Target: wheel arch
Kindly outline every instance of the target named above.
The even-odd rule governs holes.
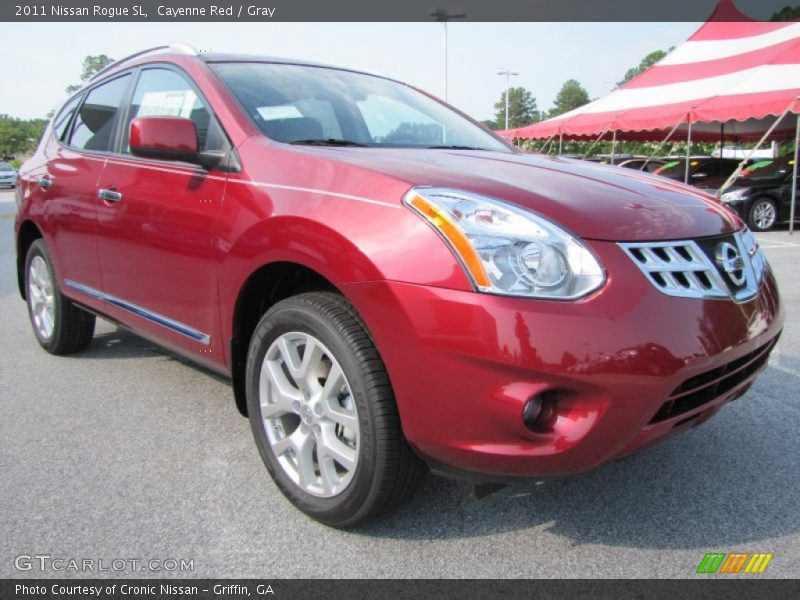
[[[20,295],[23,299],[27,300],[25,288],[25,282],[24,267],[27,254],[29,249],[33,242],[44,237],[38,226],[31,219],[27,219],[20,224],[16,239],[17,269],[17,275],[18,287]]]
[[[236,405],[242,415],[247,416],[245,382],[245,374],[247,354],[252,334],[262,316],[276,303],[286,298],[302,293],[314,291],[326,291],[342,294],[341,290],[329,279],[317,271],[299,262],[285,261],[277,261],[262,265],[250,274],[240,289],[235,302],[232,321],[230,348],[231,374]]]

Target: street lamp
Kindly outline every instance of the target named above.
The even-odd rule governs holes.
[[[509,103],[510,81],[510,77],[519,75],[519,71],[510,70],[506,68],[498,69],[497,74],[506,77],[505,109],[505,130],[509,130]]]
[[[466,17],[465,11],[458,9],[448,9],[436,8],[429,13],[429,16],[433,17],[435,21],[443,23],[443,73],[444,93],[443,98],[446,103],[448,99],[448,59],[447,36],[447,25],[448,21],[456,19],[462,19]]]

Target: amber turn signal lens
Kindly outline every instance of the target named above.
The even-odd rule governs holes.
[[[480,258],[468,239],[444,213],[419,195],[415,195],[409,203],[439,230],[463,262],[476,284],[481,287],[490,287],[490,281]]]

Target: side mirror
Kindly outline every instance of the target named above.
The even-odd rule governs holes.
[[[129,140],[131,152],[134,156],[164,160],[184,161],[196,164],[207,170],[214,168],[225,159],[225,153],[220,151],[208,151],[200,152],[196,127],[195,123],[190,119],[179,117],[141,117],[133,120],[130,125]]]

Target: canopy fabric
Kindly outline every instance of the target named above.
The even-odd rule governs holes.
[[[591,139],[617,130],[619,139],[657,139],[682,122],[675,134],[676,140],[685,137],[688,122],[692,122],[692,138],[696,140],[720,140],[720,125],[725,124],[725,137],[746,140],[757,139],[788,106],[792,112],[798,112],[800,91],[800,22],[724,22],[717,20],[731,10],[732,3],[721,3],[715,15],[686,41],[649,69],[605,96],[567,113],[539,123],[500,133],[506,137],[541,139],[559,136],[569,139]],[[794,132],[794,118],[776,127],[772,137],[791,137]]]

